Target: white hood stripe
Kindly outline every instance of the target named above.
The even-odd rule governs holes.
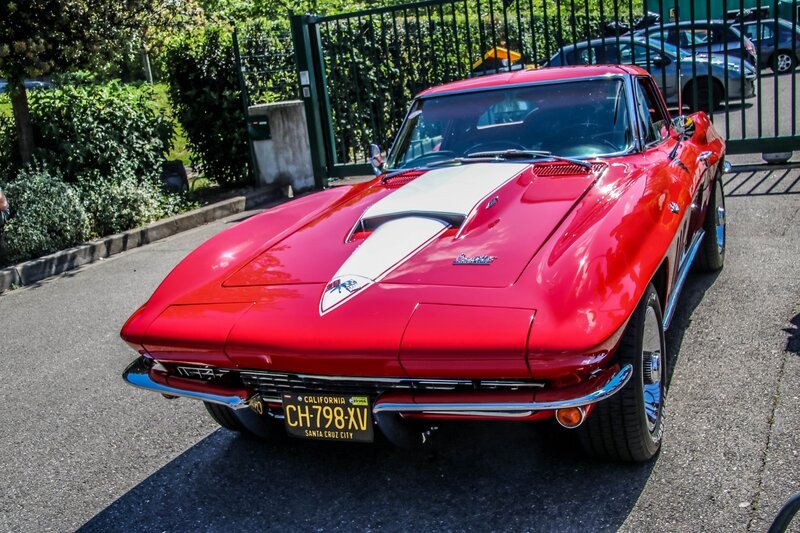
[[[427,245],[451,226],[460,226],[481,201],[527,168],[527,164],[505,164],[476,164],[432,170],[385,197],[369,208],[362,217],[360,225],[375,230],[340,267],[323,293],[320,303],[320,315],[331,311],[385,276]]]

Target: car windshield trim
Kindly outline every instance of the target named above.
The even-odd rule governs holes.
[[[461,94],[467,94],[483,92],[489,92],[501,90],[510,90],[533,86],[541,86],[555,84],[590,81],[616,79],[624,81],[626,72],[622,71],[619,73],[615,73],[593,76],[568,78],[527,82],[512,83],[508,84],[459,89],[448,91],[430,93],[418,95],[415,100],[423,100]]]
[[[627,87],[627,79],[630,75],[620,66],[620,73],[609,73],[590,76],[580,76],[557,79],[530,81],[501,85],[486,86],[422,94],[417,96],[412,103],[406,116],[387,154],[385,170],[392,176],[404,172],[416,171],[451,164],[482,161],[474,158],[468,159],[461,157],[449,158],[445,160],[435,161],[429,164],[404,167],[400,166],[389,166],[406,129],[412,127],[411,122],[420,115],[414,105],[429,99],[476,93],[509,90],[530,87],[603,80],[615,80],[621,82],[622,88]],[[621,150],[599,154],[586,154],[586,159],[597,157],[618,157],[637,152],[640,148],[635,134],[628,125],[628,134],[631,138],[628,144]],[[630,95],[626,95],[618,105],[630,106]],[[582,160],[583,158],[576,156],[575,159]]]

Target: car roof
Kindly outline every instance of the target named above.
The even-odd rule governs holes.
[[[622,45],[631,44],[636,44],[654,47],[659,47],[659,45],[653,43],[659,43],[662,41],[654,37],[648,39],[643,36],[638,36],[634,35],[632,39],[630,35],[615,37],[616,36],[596,38],[589,41],[581,41],[570,45],[566,45],[554,55],[558,55],[562,51],[566,52],[575,49],[580,49],[591,46],[610,44]]]
[[[530,84],[540,82],[577,79],[616,75],[637,75],[646,74],[646,71],[638,67],[630,65],[582,65],[580,66],[552,67],[535,69],[531,68],[523,70],[483,76],[454,82],[430,88],[420,93],[417,97],[427,97],[450,93],[466,92],[508,85]]]
[[[645,30],[651,30],[663,28],[671,28],[676,26],[681,27],[687,27],[703,25],[727,25],[724,20],[718,19],[714,19],[710,20],[698,20],[692,21],[692,20],[676,22],[670,22],[662,24],[656,24],[642,29]]]

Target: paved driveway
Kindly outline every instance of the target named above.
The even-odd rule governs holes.
[[[183,255],[234,221],[219,222],[119,256],[44,283],[0,296],[0,407],[0,531],[129,531],[350,530],[715,531],[762,531],[785,498],[800,488],[800,346],[800,170],[737,174],[727,177],[730,246],[725,270],[719,275],[691,276],[668,338],[672,374],[664,448],[655,463],[643,465],[598,464],[581,458],[569,439],[546,428],[510,423],[466,424],[442,428],[436,445],[427,451],[402,451],[380,444],[370,446],[291,441],[266,444],[216,429],[200,404],[186,400],[170,401],[123,385],[119,374],[135,354],[117,338],[121,324]]]

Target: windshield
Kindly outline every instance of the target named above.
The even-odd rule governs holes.
[[[673,45],[664,41],[658,39],[650,38],[648,43],[652,46],[654,46],[660,50],[662,50],[669,55],[674,58],[679,56],[684,57],[690,57],[692,54],[684,50],[680,49]]]
[[[387,169],[410,168],[481,152],[509,150],[534,150],[572,157],[590,157],[627,151],[633,142],[622,79],[604,78],[590,80],[564,81],[431,97],[417,100],[403,125],[387,162]]]

